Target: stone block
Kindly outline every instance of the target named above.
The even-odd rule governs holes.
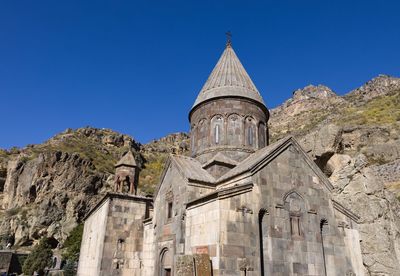
[[[176,256],[176,261],[175,265],[176,269],[176,273],[174,273],[178,276],[191,276],[195,275],[194,264],[194,260],[193,256],[189,255],[180,255]]]
[[[222,248],[222,256],[231,257],[244,257],[244,248],[241,246],[235,246],[227,245],[223,245]]]
[[[308,273],[308,266],[307,264],[299,263],[293,263],[293,273],[300,275],[307,275]]]
[[[208,254],[196,254],[192,257],[194,257],[195,263],[195,268],[196,276],[211,276],[212,274],[212,270],[210,258]]]

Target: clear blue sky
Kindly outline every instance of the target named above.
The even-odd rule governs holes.
[[[100,128],[109,128],[131,135],[142,143],[169,133],[188,130],[187,114],[197,95],[223,50],[225,43],[225,32],[229,30],[233,33],[233,47],[270,108],[278,105],[291,96],[294,90],[310,84],[325,84],[340,94],[346,93],[379,74],[400,75],[400,1],[310,1],[306,0],[298,1],[187,1],[22,1],[0,1],[0,149],[42,142],[67,128],[76,128],[88,125]]]

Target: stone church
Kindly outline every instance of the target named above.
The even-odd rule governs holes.
[[[159,276],[176,275],[215,275],[338,275],[364,275],[357,222],[359,217],[332,199],[333,186],[316,164],[311,160],[293,137],[288,137],[270,144],[268,124],[269,112],[259,92],[228,42],[218,62],[200,92],[189,113],[191,141],[191,156],[171,155],[168,159],[153,198],[136,195],[139,170],[132,152],[128,152],[116,165],[115,191],[106,195],[86,216],[78,270],[78,276],[113,275]]]

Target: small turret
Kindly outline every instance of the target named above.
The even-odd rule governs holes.
[[[139,173],[139,169],[136,163],[135,158],[131,150],[129,150],[117,163],[115,166],[115,181],[114,190],[115,192],[135,194],[137,193],[137,189]]]

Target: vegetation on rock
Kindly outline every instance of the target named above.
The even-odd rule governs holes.
[[[335,120],[339,125],[373,125],[390,124],[394,124],[400,120],[400,90],[398,90],[390,93],[391,94],[379,96],[366,102],[364,105],[358,106],[354,106],[346,107],[340,110],[341,116]]]
[[[46,267],[47,267],[51,264],[52,256],[51,243],[48,238],[44,238],[40,240],[39,244],[34,247],[32,251],[26,259],[23,265],[23,273],[26,275],[32,275],[36,271],[40,275],[44,275],[44,271]]]
[[[62,256],[64,260],[71,263],[76,262],[79,260],[80,247],[82,239],[83,231],[83,224],[84,223],[80,224],[71,231],[69,235],[65,241],[63,245],[63,252]]]

